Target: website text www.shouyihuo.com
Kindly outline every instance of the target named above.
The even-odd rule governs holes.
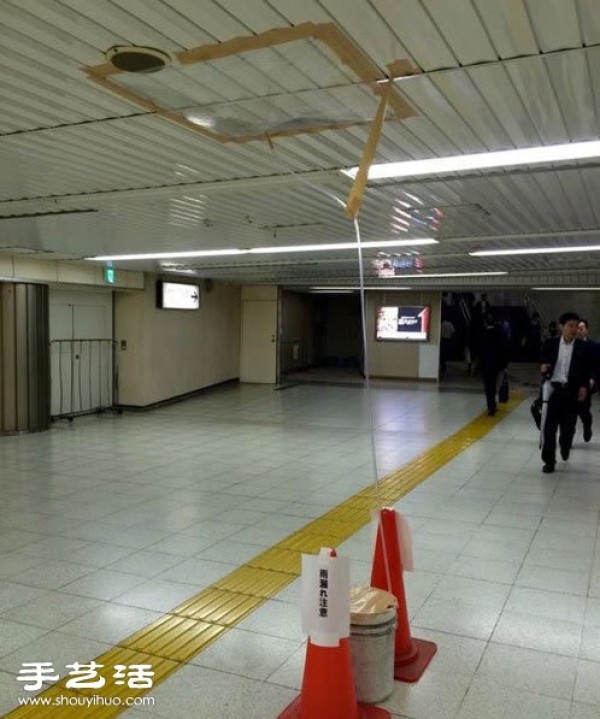
[[[78,707],[89,708],[101,706],[124,707],[151,707],[155,706],[155,698],[148,696],[123,698],[98,695],[87,696],[59,695],[54,697],[46,697],[42,696],[32,697],[19,697],[18,702],[20,706],[27,706]]]

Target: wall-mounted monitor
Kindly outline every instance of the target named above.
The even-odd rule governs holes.
[[[156,303],[157,307],[163,309],[186,310],[198,310],[200,307],[200,286],[193,284],[187,284],[163,281],[159,280],[156,285]]]
[[[382,341],[388,340],[395,341],[419,341],[424,342],[429,340],[431,311],[430,306],[382,306],[377,308],[376,325],[376,339]]]

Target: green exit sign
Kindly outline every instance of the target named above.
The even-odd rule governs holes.
[[[115,284],[116,280],[116,272],[113,266],[106,266],[104,269],[104,279],[106,283],[111,284]]]

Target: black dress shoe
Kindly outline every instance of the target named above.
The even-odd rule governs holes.
[[[583,438],[586,443],[590,441],[592,437],[592,430],[591,425],[587,424],[585,426],[584,424],[583,434]]]
[[[488,410],[487,415],[487,416],[492,417],[496,415],[497,410],[495,409],[493,410]]]
[[[570,448],[561,448],[560,451],[561,456],[564,461],[568,461],[570,454]]]
[[[548,463],[544,464],[542,469],[543,473],[553,473],[555,470],[555,465],[553,464]]]

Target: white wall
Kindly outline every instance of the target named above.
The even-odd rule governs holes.
[[[441,315],[441,292],[431,291],[411,291],[377,292],[367,292],[366,299],[367,331],[367,340],[371,361],[371,376],[378,377],[438,380]],[[376,341],[375,336],[376,313],[377,307],[386,305],[393,306],[411,306],[430,305],[432,310],[430,338],[428,342],[418,342]]]
[[[94,338],[113,339],[113,295],[111,290],[82,290],[58,289],[51,287],[49,291],[49,329],[50,339],[69,339]]]
[[[115,338],[118,344],[120,404],[143,406],[175,397],[239,377],[240,311],[240,287],[214,282],[211,291],[201,290],[201,308],[197,311],[160,310],[155,307],[155,277],[148,274],[144,292],[116,292],[115,297]],[[121,341],[127,342],[126,349],[121,349]]]

